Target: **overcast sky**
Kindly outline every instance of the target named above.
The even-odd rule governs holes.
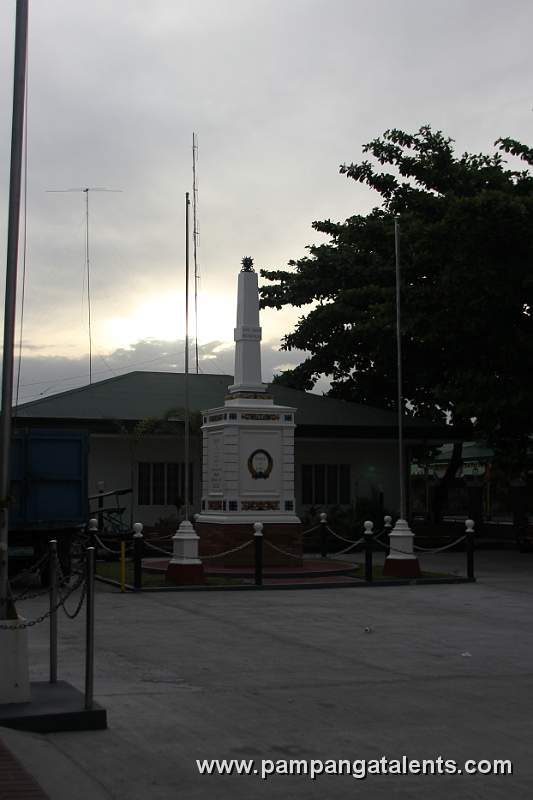
[[[533,27],[533,5],[527,0],[386,0],[149,0],[30,0],[28,124],[28,249],[21,401],[85,383],[87,379],[87,312],[84,271],[85,197],[82,193],[51,194],[47,190],[90,186],[123,191],[89,195],[94,378],[104,378],[131,369],[183,369],[184,197],[192,182],[192,132],[197,132],[200,248],[199,338],[202,345],[202,371],[232,373],[231,344],[235,313],[236,278],[242,256],[253,256],[257,268],[281,268],[318,238],[311,221],[367,212],[377,202],[371,192],[338,174],[340,163],[360,160],[362,145],[391,126],[413,131],[426,122],[456,139],[458,151],[490,151],[497,136],[511,136],[532,144],[533,107],[531,31]],[[5,265],[15,0],[3,0],[0,6],[0,251]],[[285,364],[298,362],[298,355],[276,352],[281,336],[290,330],[301,310],[262,311],[265,380]]]

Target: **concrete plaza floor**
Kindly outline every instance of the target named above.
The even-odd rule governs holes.
[[[54,800],[135,800],[275,798],[483,798],[526,798],[533,787],[532,731],[533,662],[533,555],[488,550],[477,554],[477,584],[244,592],[125,594],[99,584],[96,606],[95,698],[108,709],[108,731],[38,735],[0,729],[0,737]],[[304,776],[200,776],[195,759],[254,759],[260,769],[260,759],[358,759],[399,758],[419,759],[441,757],[462,763],[467,759],[512,759],[513,776],[422,775],[370,776],[361,781],[348,776],[321,775],[313,781]],[[83,615],[72,621],[60,615],[59,677],[83,689],[84,663]],[[46,622],[30,630],[32,678],[47,678],[48,630]],[[448,553],[424,559],[425,568],[463,572],[464,554]],[[26,601],[22,611],[30,618],[44,610],[46,598]]]

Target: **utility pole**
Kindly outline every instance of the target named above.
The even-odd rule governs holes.
[[[89,222],[89,192],[113,192],[111,193],[121,192],[122,190],[97,187],[84,187],[80,188],[75,188],[60,190],[47,190],[48,193],[62,193],[81,192],[85,194],[85,262],[87,285],[88,324],[89,354],[89,384],[92,385],[92,330],[91,307],[90,278]]]
[[[2,379],[2,405],[0,419],[0,619],[7,619],[8,607],[8,549],[11,433],[12,425],[13,378],[18,253],[24,117],[27,56],[28,0],[17,0],[16,16],[12,123],[7,251]]]

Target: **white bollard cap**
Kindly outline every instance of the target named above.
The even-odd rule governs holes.
[[[93,518],[92,517],[89,521],[89,530],[95,531],[93,530],[98,530],[98,524],[97,519]]]
[[[371,534],[373,530],[373,526],[374,524],[372,521],[368,520],[364,522],[364,533],[367,534]]]
[[[134,536],[142,536],[143,527],[143,523],[138,522],[133,525]]]
[[[474,520],[470,519],[465,520],[466,532],[469,533],[473,533],[474,531],[475,524]]]
[[[263,532],[263,523],[261,522],[257,522],[253,524],[254,530],[254,535],[257,536],[261,536],[263,535],[262,530]]]
[[[384,525],[387,527],[391,527],[392,525],[392,518],[390,515],[386,515],[384,518]]]
[[[323,523],[327,522],[327,515],[325,512],[321,512],[319,516],[320,516],[320,522]]]

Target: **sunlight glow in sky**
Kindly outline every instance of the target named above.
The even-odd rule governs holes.
[[[199,342],[233,342],[237,272],[243,256],[253,256],[256,269],[284,269],[289,260],[303,257],[306,245],[324,240],[311,228],[313,220],[338,220],[368,212],[378,200],[367,188],[339,175],[339,164],[363,160],[362,145],[394,126],[411,132],[428,123],[456,139],[457,152],[491,152],[496,138],[507,135],[531,144],[533,98],[531,93],[533,5],[523,0],[468,0],[377,0],[196,0],[195,4],[161,0],[90,0],[50,0],[30,3],[28,66],[28,245],[22,381],[30,387],[45,373],[62,380],[68,363],[76,376],[88,351],[84,266],[84,195],[46,193],[49,189],[90,186],[120,189],[121,193],[95,193],[91,198],[91,286],[95,356],[111,363],[126,363],[125,349],[133,359],[156,358],[155,343],[175,342],[184,336],[184,197],[192,188],[192,132],[197,133],[200,248]],[[0,7],[0,247],[5,259],[8,191],[15,1],[3,0]],[[263,311],[261,319],[269,369],[299,362],[298,353],[271,353],[304,310]]]

